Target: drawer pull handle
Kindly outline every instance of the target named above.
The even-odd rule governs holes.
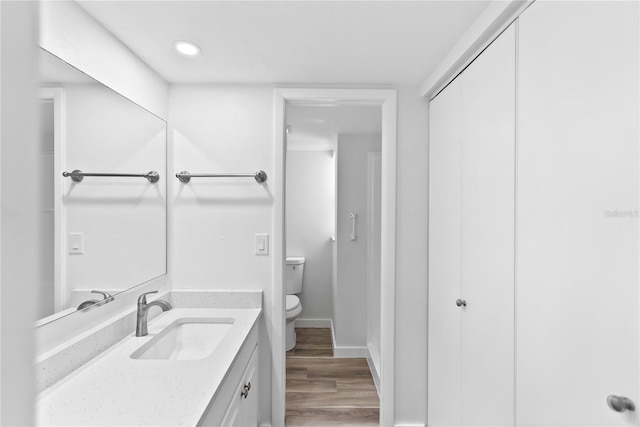
[[[246,399],[248,397],[249,391],[251,388],[251,383],[249,382],[243,386],[243,391],[241,391],[240,395]]]

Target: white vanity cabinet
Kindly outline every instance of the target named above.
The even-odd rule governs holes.
[[[240,382],[237,386],[233,394],[231,402],[223,419],[220,425],[226,427],[236,427],[257,426],[257,411],[258,407],[257,390],[257,366],[258,362],[257,357],[258,352],[256,347],[253,353]]]
[[[147,337],[137,337],[132,333],[66,377],[52,384],[38,395],[37,410],[37,425],[44,427],[49,426],[85,427],[101,425],[154,426],[219,426],[223,425],[256,426],[258,421],[258,394],[259,334],[261,309],[257,307],[225,308],[206,308],[189,306],[206,303],[206,298],[217,299],[219,304],[227,304],[226,294],[193,292],[175,293],[173,300],[176,306],[149,322]],[[87,352],[97,346],[104,335],[115,335],[119,329],[124,330],[135,321],[137,313],[133,310],[98,329],[79,343],[75,340],[38,363],[43,372],[52,371],[80,349]],[[175,331],[178,325],[190,324],[221,325],[225,328],[197,328],[199,335],[188,333],[177,340]],[[261,293],[249,295],[230,295],[244,305],[259,305]],[[190,349],[194,352],[158,352],[142,357],[151,348]],[[204,342],[218,341],[210,354],[197,353]],[[112,396],[105,402],[105,395]],[[182,309],[178,304],[188,305]]]
[[[255,326],[247,338],[214,398],[198,424],[199,427],[254,427],[258,425],[258,372],[259,354],[257,325]]]

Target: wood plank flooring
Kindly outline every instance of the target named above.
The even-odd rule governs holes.
[[[330,330],[323,328],[296,328],[297,344],[295,349],[287,352],[286,363],[286,416],[285,423],[287,427],[308,426],[379,426],[379,399],[366,360],[362,358],[336,359],[333,355]]]

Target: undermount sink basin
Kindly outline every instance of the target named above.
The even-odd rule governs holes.
[[[179,360],[199,360],[210,356],[231,328],[233,323],[233,319],[185,319],[177,320],[168,326],[155,337],[130,355],[132,359]]]

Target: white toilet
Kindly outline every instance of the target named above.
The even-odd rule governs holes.
[[[286,257],[285,282],[285,292],[286,320],[285,339],[286,351],[293,349],[296,344],[296,335],[294,326],[294,322],[301,312],[302,308],[299,298],[296,294],[300,293],[302,290],[303,274],[305,261],[305,257]]]

